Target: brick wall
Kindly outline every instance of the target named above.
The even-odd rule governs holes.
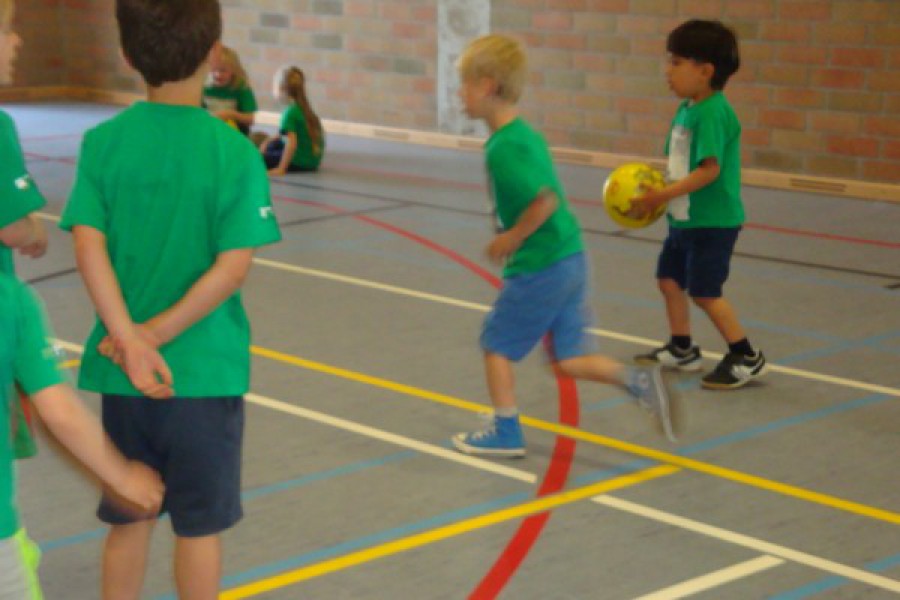
[[[516,34],[528,43],[533,83],[522,103],[526,115],[545,131],[553,145],[643,155],[658,155],[676,103],[663,81],[665,33],[688,17],[718,18],[735,27],[741,38],[744,65],[726,89],[744,125],[745,166],[799,173],[900,183],[900,0],[492,0],[492,30]],[[324,118],[429,130],[436,129],[436,0],[223,0],[226,25],[225,42],[237,48],[248,66],[263,108],[275,109],[269,97],[271,73],[281,64],[294,63],[308,71],[311,101]],[[46,83],[51,68],[60,82],[132,92],[140,88],[118,58],[111,0],[20,0],[19,18],[31,55],[22,63],[35,71],[21,76],[21,82]],[[51,22],[46,30],[34,24]]]
[[[14,20],[14,27],[23,39],[23,44],[19,51],[16,67],[15,84],[31,86],[58,84],[61,73],[64,68],[63,54],[59,42],[63,37],[60,21],[60,8],[61,0],[28,0],[27,4],[19,0]]]

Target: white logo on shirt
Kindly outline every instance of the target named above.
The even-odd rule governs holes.
[[[678,181],[688,176],[690,172],[690,152],[692,137],[692,132],[681,125],[675,125],[672,130],[669,143],[669,153],[667,173],[667,180],[671,182]],[[668,212],[675,220],[689,220],[689,196],[684,196],[674,199],[669,203]]]
[[[273,207],[260,207],[259,211],[261,219],[267,219],[273,216]]]
[[[23,191],[29,189],[31,186],[31,176],[27,174],[15,180],[15,185],[17,189]]]

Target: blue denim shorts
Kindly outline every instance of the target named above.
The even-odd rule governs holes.
[[[166,486],[166,491],[161,512],[169,512],[176,535],[183,537],[199,537],[218,533],[233,526],[243,516],[240,495],[241,452],[244,421],[244,402],[242,397],[152,399],[144,397],[102,395],[102,417],[104,428],[118,449],[129,459],[141,461],[159,472]],[[98,517],[107,524],[125,524],[140,520],[120,510],[105,497],[98,508]]]
[[[692,297],[703,298],[718,298],[722,296],[722,288],[729,275],[730,260],[741,228],[670,228],[659,256],[656,275],[657,279],[672,279]]]
[[[484,322],[480,340],[482,349],[487,352],[501,355],[512,361],[518,361],[525,357],[545,334],[550,333],[554,360],[558,361],[588,354],[593,351],[593,340],[585,330],[591,326],[593,320],[589,300],[588,269],[584,253],[567,257],[539,272],[522,274],[505,279],[499,295]]]

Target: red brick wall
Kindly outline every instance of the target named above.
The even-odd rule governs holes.
[[[526,115],[544,130],[554,145],[613,152],[658,155],[676,102],[663,82],[665,34],[675,25],[689,17],[718,18],[735,27],[741,38],[744,65],[726,89],[744,125],[745,166],[817,175],[900,182],[900,0],[492,0],[492,30],[516,34],[528,43],[533,82],[522,103]],[[296,0],[294,13],[254,0],[225,1],[226,43],[237,47],[252,74],[253,84],[264,108],[274,109],[269,94],[271,73],[281,64],[296,63],[307,71],[312,102],[325,118],[429,130],[436,129],[436,0]],[[118,59],[111,0],[20,0],[19,17],[29,52],[21,82],[48,83],[52,73],[58,82],[127,91],[140,89]]]

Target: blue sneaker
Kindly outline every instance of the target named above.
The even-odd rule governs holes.
[[[669,387],[663,377],[660,364],[652,367],[638,367],[633,370],[631,379],[627,386],[639,406],[646,411],[653,417],[658,429],[673,443],[677,443],[677,436],[681,428],[681,415],[680,398]]]
[[[460,433],[452,436],[452,442],[456,449],[463,453],[473,455],[500,456],[516,458],[525,456],[524,438],[518,416],[504,417],[493,415],[489,424],[485,429],[470,433]]]

